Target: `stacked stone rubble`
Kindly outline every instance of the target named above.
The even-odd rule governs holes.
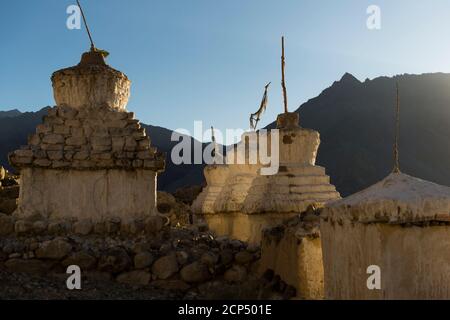
[[[200,296],[209,299],[251,299],[264,298],[288,299],[295,296],[295,289],[275,277],[265,275],[264,279],[260,279],[255,271],[260,257],[260,250],[258,246],[250,246],[244,243],[224,237],[216,239],[209,233],[192,226],[172,228],[164,225],[164,219],[157,216],[150,217],[140,223],[131,225],[126,221],[115,219],[94,223],[90,221],[47,221],[42,217],[30,217],[25,220],[18,220],[13,216],[0,215],[0,272],[6,270],[11,273],[30,273],[35,275],[35,281],[44,275],[48,279],[57,274],[65,273],[68,266],[75,265],[80,267],[84,279],[100,278],[113,285],[112,281],[142,289],[153,287],[175,293],[178,298],[193,299]]]

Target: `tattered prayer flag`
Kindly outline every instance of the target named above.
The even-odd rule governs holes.
[[[271,83],[268,83],[265,87],[264,95],[263,96],[260,107],[256,113],[250,115],[250,125],[251,129],[256,130],[257,125],[260,120],[261,116],[265,111],[267,106],[268,100],[268,89]]]

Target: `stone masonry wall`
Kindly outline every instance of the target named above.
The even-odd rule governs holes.
[[[86,108],[79,111],[69,107],[55,107],[49,110],[48,115],[44,117],[43,124],[38,125],[35,133],[29,137],[28,145],[10,154],[10,163],[18,168],[29,167],[60,169],[93,170],[98,169],[145,169],[159,171],[164,168],[163,156],[151,147],[150,140],[138,120],[134,119],[134,113],[119,112],[106,107]]]
[[[153,287],[176,293],[178,297],[186,299],[195,299],[199,297],[210,299],[288,299],[295,296],[295,290],[270,273],[259,279],[256,272],[260,255],[259,247],[253,246],[224,237],[216,238],[201,226],[189,225],[172,228],[161,217],[153,216],[144,220],[126,221],[115,219],[95,223],[88,219],[78,221],[65,219],[49,221],[39,215],[19,220],[14,216],[0,215],[0,272],[29,273],[41,277],[49,277],[53,275],[64,275],[68,266],[77,264],[81,269],[83,279],[92,277],[110,282],[117,282],[138,288]],[[63,280],[60,287],[66,286]]]

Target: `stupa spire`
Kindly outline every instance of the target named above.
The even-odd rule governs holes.
[[[86,30],[91,44],[91,50],[94,51],[95,49],[95,47],[91,33],[88,25],[87,22],[86,15],[85,17],[84,11],[79,1],[80,0],[76,0],[81,13]]]
[[[85,57],[84,61],[82,61],[82,63],[87,61],[90,63],[94,62],[98,64],[98,63],[103,64],[102,59],[102,58],[106,58],[109,54],[107,51],[96,48],[92,37],[91,31],[90,31],[84,11],[81,5],[79,0],[76,0],[81,13],[82,17],[88,37],[89,37],[90,45],[90,50]]]
[[[399,142],[400,120],[400,107],[399,90],[399,86],[397,81],[396,86],[396,109],[395,130],[395,135],[394,139],[393,152],[394,164],[393,173],[400,173],[399,156]]]
[[[284,36],[282,36],[282,55],[281,59],[282,79],[282,84],[284,103],[284,112],[287,113],[288,113],[288,105],[287,92],[285,80],[285,51],[284,40]]]

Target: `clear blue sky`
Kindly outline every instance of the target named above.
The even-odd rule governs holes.
[[[82,0],[97,47],[110,51],[109,64],[127,74],[132,81],[132,97],[128,106],[142,122],[174,129],[185,128],[192,131],[194,120],[203,120],[206,126],[213,125],[220,129],[231,128],[248,128],[248,116],[258,108],[264,85],[269,81],[273,82],[268,110],[263,118],[262,125],[270,123],[282,109],[280,82],[280,35],[286,35],[287,81],[290,107],[293,111],[302,103],[317,95],[346,72],[350,72],[361,80],[378,76],[405,73],[450,72],[450,2],[446,0],[370,0],[307,0],[113,0]],[[33,111],[54,103],[51,89],[50,76],[53,71],[78,63],[81,53],[90,47],[84,30],[67,30],[66,25],[66,9],[75,0],[2,1],[0,21],[0,111],[15,108],[25,111]],[[366,28],[366,9],[371,3],[381,7],[381,30],[371,31]]]

